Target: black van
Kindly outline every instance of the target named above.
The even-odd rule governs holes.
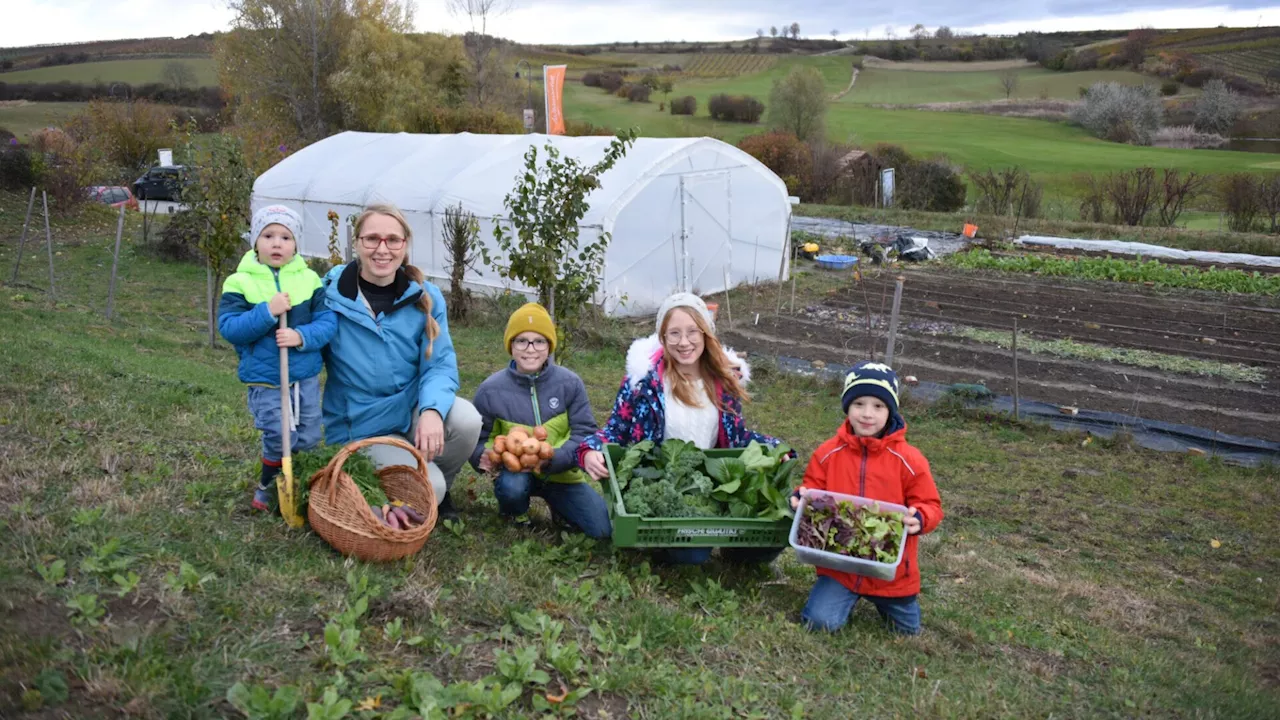
[[[139,201],[150,200],[159,200],[180,201],[183,188],[189,183],[188,173],[185,166],[158,166],[150,168],[145,174],[136,180],[133,186],[133,194]]]

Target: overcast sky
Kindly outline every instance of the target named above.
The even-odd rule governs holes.
[[[978,32],[1014,33],[1026,30],[1077,30],[1139,27],[1190,27],[1280,25],[1280,4],[1275,0],[1244,0],[1223,2],[1131,0],[1025,0],[997,3],[968,0],[903,0],[887,3],[853,3],[846,0],[793,0],[785,13],[779,0],[629,0],[620,3],[601,0],[517,0],[515,9],[491,22],[490,31],[520,42],[570,44],[672,40],[726,40],[753,36],[757,30],[799,22],[802,36],[828,37],[833,29],[844,39],[885,37],[888,25],[901,38],[914,23]],[[224,0],[7,0],[4,22],[0,29],[0,47],[110,39],[186,35],[226,29],[232,17]],[[423,31],[461,31],[469,28],[465,20],[448,14],[445,0],[419,0],[415,24]]]

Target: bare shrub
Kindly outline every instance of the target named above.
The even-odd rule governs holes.
[[[1115,142],[1150,145],[1155,134],[1162,125],[1164,109],[1156,90],[1151,86],[1135,87],[1113,82],[1099,82],[1090,87],[1084,95],[1084,101],[1071,112],[1071,119],[1097,137]]]
[[[1115,223],[1136,226],[1143,225],[1147,216],[1154,207],[1157,197],[1155,170],[1149,167],[1145,167],[1111,173],[1103,180],[1103,189],[1112,206],[1113,211],[1112,218]]]
[[[1176,169],[1165,169],[1162,176],[1159,215],[1161,226],[1173,227],[1187,203],[1195,199],[1207,185],[1208,178],[1190,170],[1184,174]]]
[[[1080,193],[1080,201],[1079,212],[1081,219],[1087,222],[1100,223],[1104,222],[1106,218],[1106,205],[1107,197],[1103,184],[1097,176],[1090,174],[1082,174],[1077,176],[1075,183]]]
[[[1260,179],[1248,173],[1235,173],[1223,178],[1219,188],[1219,192],[1228,220],[1228,228],[1235,232],[1250,232],[1263,209],[1261,200],[1262,190]]]
[[[850,194],[846,178],[846,167],[843,162],[853,148],[845,144],[817,141],[809,143],[812,159],[812,168],[810,184],[810,195],[813,202],[843,204],[848,204]]]
[[[998,170],[990,169],[981,172],[971,171],[967,174],[970,181],[976,187],[978,195],[977,211],[984,214],[1001,215],[1015,215],[1021,217],[1035,217],[1039,216],[1044,187],[1032,180],[1027,172],[1018,166]]]
[[[1259,193],[1260,204],[1263,212],[1268,216],[1270,223],[1269,232],[1274,233],[1280,233],[1280,173],[1270,175],[1260,180]]]

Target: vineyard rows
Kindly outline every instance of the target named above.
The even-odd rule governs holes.
[[[691,76],[710,78],[722,78],[762,72],[772,67],[776,61],[775,57],[768,55],[739,53],[723,54],[698,54],[684,67],[684,73]]]
[[[1268,74],[1280,68],[1280,47],[1266,49],[1199,55],[1192,56],[1201,64],[1233,73],[1257,81],[1265,81]]]

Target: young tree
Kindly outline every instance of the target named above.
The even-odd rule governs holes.
[[[776,38],[778,34],[778,30],[777,26],[771,26],[769,31],[772,38]]]
[[[827,97],[821,73],[815,68],[807,66],[795,67],[786,77],[775,81],[770,96],[768,121],[771,127],[790,132],[802,140],[819,140],[823,135],[827,105]]]
[[[793,40],[798,40],[800,29],[798,22],[792,22],[789,29]]]
[[[1007,100],[1011,98],[1012,94],[1017,90],[1019,79],[1019,74],[1017,70],[1013,68],[1008,68],[1001,71],[998,76],[1000,85],[1004,92]]]
[[[830,33],[832,37],[833,41],[837,40],[839,32],[837,29],[831,29]]]
[[[471,87],[472,101],[482,108],[499,100],[500,89],[507,84],[508,75],[501,40],[488,34],[487,29],[488,21],[512,11],[515,0],[448,0],[447,5],[451,13],[468,18],[471,28],[464,42],[472,68]]]
[[[462,203],[446,207],[442,226],[444,243],[450,277],[450,294],[448,304],[448,315],[451,323],[463,321],[468,317],[470,306],[470,295],[463,286],[468,271],[474,268],[475,263],[479,258],[479,224],[475,215],[465,210]]]
[[[590,167],[574,158],[563,157],[551,142],[545,145],[545,160],[540,161],[538,148],[532,145],[525,153],[525,168],[514,189],[503,201],[509,215],[505,222],[495,223],[494,237],[499,250],[495,255],[481,249],[482,260],[505,277],[537,290],[540,303],[550,310],[564,337],[560,346],[569,347],[579,313],[594,304],[610,235],[603,232],[584,246],[579,243],[580,222],[590,208],[587,198],[592,191],[600,187],[600,177],[620,160],[635,141],[637,132],[631,130],[621,134],[612,142],[601,160]]]
[[[949,40],[954,38],[954,31],[948,26],[943,25],[938,27],[934,34],[934,38],[941,40]]]
[[[209,273],[208,295],[209,341],[211,347],[216,345],[216,317],[218,288],[247,247],[243,235],[248,229],[250,198],[256,175],[246,162],[242,145],[234,136],[226,134],[213,135],[198,148],[193,141],[194,127],[189,123],[185,130],[185,140],[179,151],[186,165],[193,170],[192,184],[183,190],[183,200],[189,207],[200,233],[197,245],[206,260]]]
[[[919,47],[922,41],[929,37],[929,32],[923,24],[917,23],[909,31],[915,42],[915,46]]]
[[[1147,27],[1134,30],[1129,33],[1121,48],[1120,56],[1124,62],[1136,68],[1141,66],[1145,58],[1147,50],[1156,36],[1156,31],[1152,28]]]
[[[162,70],[162,78],[163,82],[178,90],[195,87],[197,80],[194,72],[187,63],[176,60],[172,60],[165,63]]]
[[[1196,100],[1194,126],[1198,131],[1213,133],[1224,136],[1228,136],[1242,109],[1241,98],[1220,79],[1214,78],[1205,84],[1201,94]]]

